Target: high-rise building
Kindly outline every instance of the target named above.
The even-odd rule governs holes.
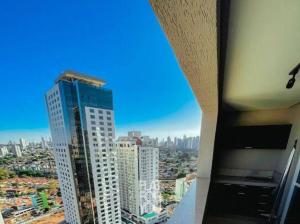
[[[148,136],[141,136],[140,139],[141,139],[144,146],[152,146],[156,147],[159,145],[156,143],[156,139],[151,138]]]
[[[187,191],[188,188],[186,183],[185,178],[178,178],[177,180],[176,178],[175,193],[175,197],[177,201],[180,201],[184,195]]]
[[[44,148],[44,150],[48,148],[48,143],[43,136],[41,139],[41,145],[43,150]]]
[[[13,145],[12,146],[12,150],[13,154],[17,157],[21,157],[22,156],[22,152],[19,145],[15,144]]]
[[[129,131],[128,134],[129,137],[133,138],[134,137],[141,138],[141,131]]]
[[[5,146],[1,146],[0,149],[0,157],[4,157],[9,153],[7,147]]]
[[[172,142],[170,136],[168,136],[167,139],[167,147],[171,147],[172,146]]]
[[[23,150],[27,147],[27,143],[25,139],[22,138],[21,137],[19,141],[21,149]]]
[[[4,222],[4,221],[1,211],[0,213],[0,223],[3,224]]]
[[[97,223],[114,224],[121,223],[121,218],[117,167],[116,160],[116,154],[113,146],[114,134],[114,115],[112,99],[112,90],[103,89],[104,81],[91,77],[72,72],[64,72],[56,81],[54,87],[47,92],[46,97],[50,123],[53,147],[65,213],[65,218],[67,223]]]
[[[158,218],[161,218],[161,212],[160,208],[158,171],[159,165],[159,149],[151,146],[143,146],[142,141],[138,138],[126,137],[120,137],[116,143],[119,171],[119,181],[121,201],[122,218],[132,221],[142,223],[152,223],[159,222]]]

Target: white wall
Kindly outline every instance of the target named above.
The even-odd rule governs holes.
[[[230,121],[234,125],[259,125],[278,124],[291,123],[292,127],[287,146],[286,150],[281,151],[280,160],[276,166],[276,170],[282,173],[285,167],[289,156],[293,146],[296,139],[298,139],[298,144],[288,177],[282,200],[282,203],[280,207],[281,212],[289,192],[292,180],[295,174],[296,165],[300,158],[300,104],[298,104],[288,109],[258,111],[243,112],[235,119]],[[259,165],[264,167],[269,166],[271,167],[275,165],[271,163],[267,165]],[[275,151],[274,157],[269,161],[275,160],[277,156]],[[262,156],[266,156],[266,154],[262,153]],[[251,162],[253,158],[249,157]]]
[[[281,169],[285,166],[287,159],[294,144],[295,139],[298,139],[298,142],[293,162],[292,163],[291,167],[287,181],[285,190],[283,195],[282,202],[280,207],[280,211],[282,211],[285,202],[289,192],[291,183],[293,178],[295,174],[296,165],[300,158],[300,104],[298,104],[290,109],[290,118],[293,125],[289,139],[287,149],[284,155],[283,154],[283,159],[279,166]]]
[[[277,170],[278,163],[280,163],[281,159],[285,152],[285,150],[267,149],[238,149],[234,150],[224,150],[221,154],[222,161],[221,162],[221,169],[235,169],[256,170],[273,171]]]

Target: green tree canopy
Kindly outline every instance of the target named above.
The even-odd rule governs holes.
[[[0,180],[6,179],[7,178],[11,178],[15,176],[15,173],[14,172],[4,168],[0,168]]]

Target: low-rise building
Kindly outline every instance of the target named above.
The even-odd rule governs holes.
[[[30,196],[32,203],[33,207],[38,210],[50,209],[49,208],[49,206],[47,197],[45,193],[46,192],[37,192],[39,193]]]

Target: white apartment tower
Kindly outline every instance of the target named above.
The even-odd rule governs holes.
[[[48,147],[47,141],[46,141],[44,137],[42,137],[41,140],[41,145],[43,150],[47,149]]]
[[[27,143],[25,139],[22,138],[21,137],[19,141],[21,149],[23,150],[27,147]]]
[[[112,100],[112,91],[101,87],[105,84],[102,80],[72,72],[64,72],[56,81],[55,86],[46,93],[46,100],[48,109],[54,153],[65,212],[65,218],[67,223],[76,224],[83,224],[87,223],[116,224],[121,223],[118,175],[115,150],[113,146],[114,136],[114,116]]]
[[[9,154],[8,150],[6,146],[0,146],[0,157],[4,157]]]
[[[122,214],[122,218],[141,223],[153,223],[149,221],[157,220],[160,205],[159,192],[159,162],[159,149],[152,146],[144,146],[141,140],[136,137],[120,137],[116,143],[118,161],[119,171],[119,180]]]
[[[129,131],[128,133],[128,137],[133,138],[134,137],[141,138],[141,131]]]
[[[13,146],[12,144],[12,148],[13,154],[17,157],[22,157],[22,152],[19,145],[15,144]]]

